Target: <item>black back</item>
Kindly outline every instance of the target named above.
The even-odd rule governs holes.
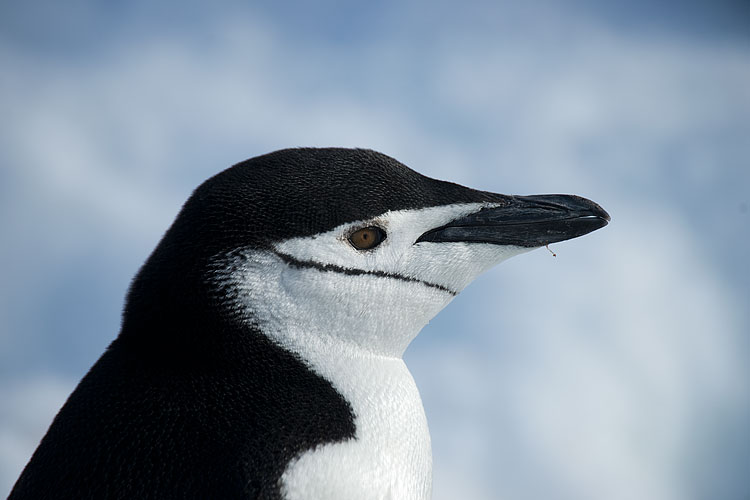
[[[77,498],[280,498],[278,481],[290,459],[317,445],[355,437],[353,410],[328,382],[314,373],[294,354],[283,350],[258,331],[237,319],[210,281],[215,256],[239,248],[262,248],[287,237],[311,235],[350,221],[365,219],[392,210],[426,207],[455,202],[499,200],[499,196],[424,177],[388,157],[372,151],[329,148],[283,150],[242,162],[206,181],[193,194],[136,277],[128,294],[121,332],[65,403],[11,492],[10,499]]]

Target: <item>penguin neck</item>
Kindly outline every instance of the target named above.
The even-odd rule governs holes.
[[[283,498],[298,500],[310,498],[401,498],[426,499],[430,497],[432,481],[432,455],[428,424],[418,389],[410,372],[401,357],[400,346],[396,354],[376,352],[353,341],[341,341],[340,332],[332,332],[291,321],[274,329],[265,328],[264,334],[299,356],[311,371],[327,381],[350,405],[354,419],[355,430],[353,440],[323,444],[303,453],[288,464],[281,478]],[[414,336],[417,331],[399,333]],[[369,336],[379,332],[366,331]],[[391,495],[383,497],[383,491]]]
[[[217,296],[231,299],[228,306],[244,326],[258,332],[297,357],[314,373],[327,381],[350,404],[355,420],[355,439],[321,445],[303,453],[289,464],[281,479],[285,498],[371,498],[373,494],[390,491],[393,498],[428,498],[431,487],[431,450],[428,426],[417,387],[400,355],[428,320],[454,296],[420,284],[369,276],[355,276],[316,269],[290,267],[273,252],[246,250],[221,259],[215,268],[214,281]],[[371,289],[378,291],[370,296],[360,295]]]
[[[355,431],[353,439],[321,445],[302,454],[288,464],[281,478],[283,497],[291,500],[311,498],[399,498],[426,499],[430,497],[432,478],[432,459],[429,429],[419,393],[411,375],[401,359],[381,356],[356,356],[307,360],[311,369],[330,382],[337,392],[351,405],[355,420]]]

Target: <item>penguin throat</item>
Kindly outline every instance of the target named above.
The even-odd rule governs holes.
[[[240,321],[257,329],[284,348],[303,357],[372,355],[400,358],[409,344],[427,322],[452,300],[457,293],[445,287],[387,273],[341,269],[337,266],[301,261],[289,256],[266,250],[242,249],[234,251],[215,260],[210,279],[218,302]]]

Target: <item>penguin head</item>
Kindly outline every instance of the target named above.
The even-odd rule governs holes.
[[[209,179],[195,191],[132,284],[122,330],[139,330],[136,318],[168,317],[179,311],[183,319],[195,315],[221,318],[221,324],[258,331],[294,352],[353,352],[398,358],[421,328],[479,274],[505,259],[537,247],[586,234],[605,225],[610,218],[596,203],[571,195],[513,196],[491,193],[425,177],[387,156],[370,150],[330,148],[282,150],[242,162]],[[190,336],[175,336],[177,342],[222,343],[232,328],[226,325],[217,332],[204,328]],[[195,330],[198,318],[181,323],[182,328]]]

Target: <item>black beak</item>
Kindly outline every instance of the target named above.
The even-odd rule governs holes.
[[[528,247],[539,247],[581,236],[601,228],[608,224],[610,215],[597,204],[587,199],[572,195],[535,195],[533,196],[508,196],[508,203],[502,206],[487,208],[455,220],[444,226],[432,229],[421,235],[416,242],[469,242]]]

